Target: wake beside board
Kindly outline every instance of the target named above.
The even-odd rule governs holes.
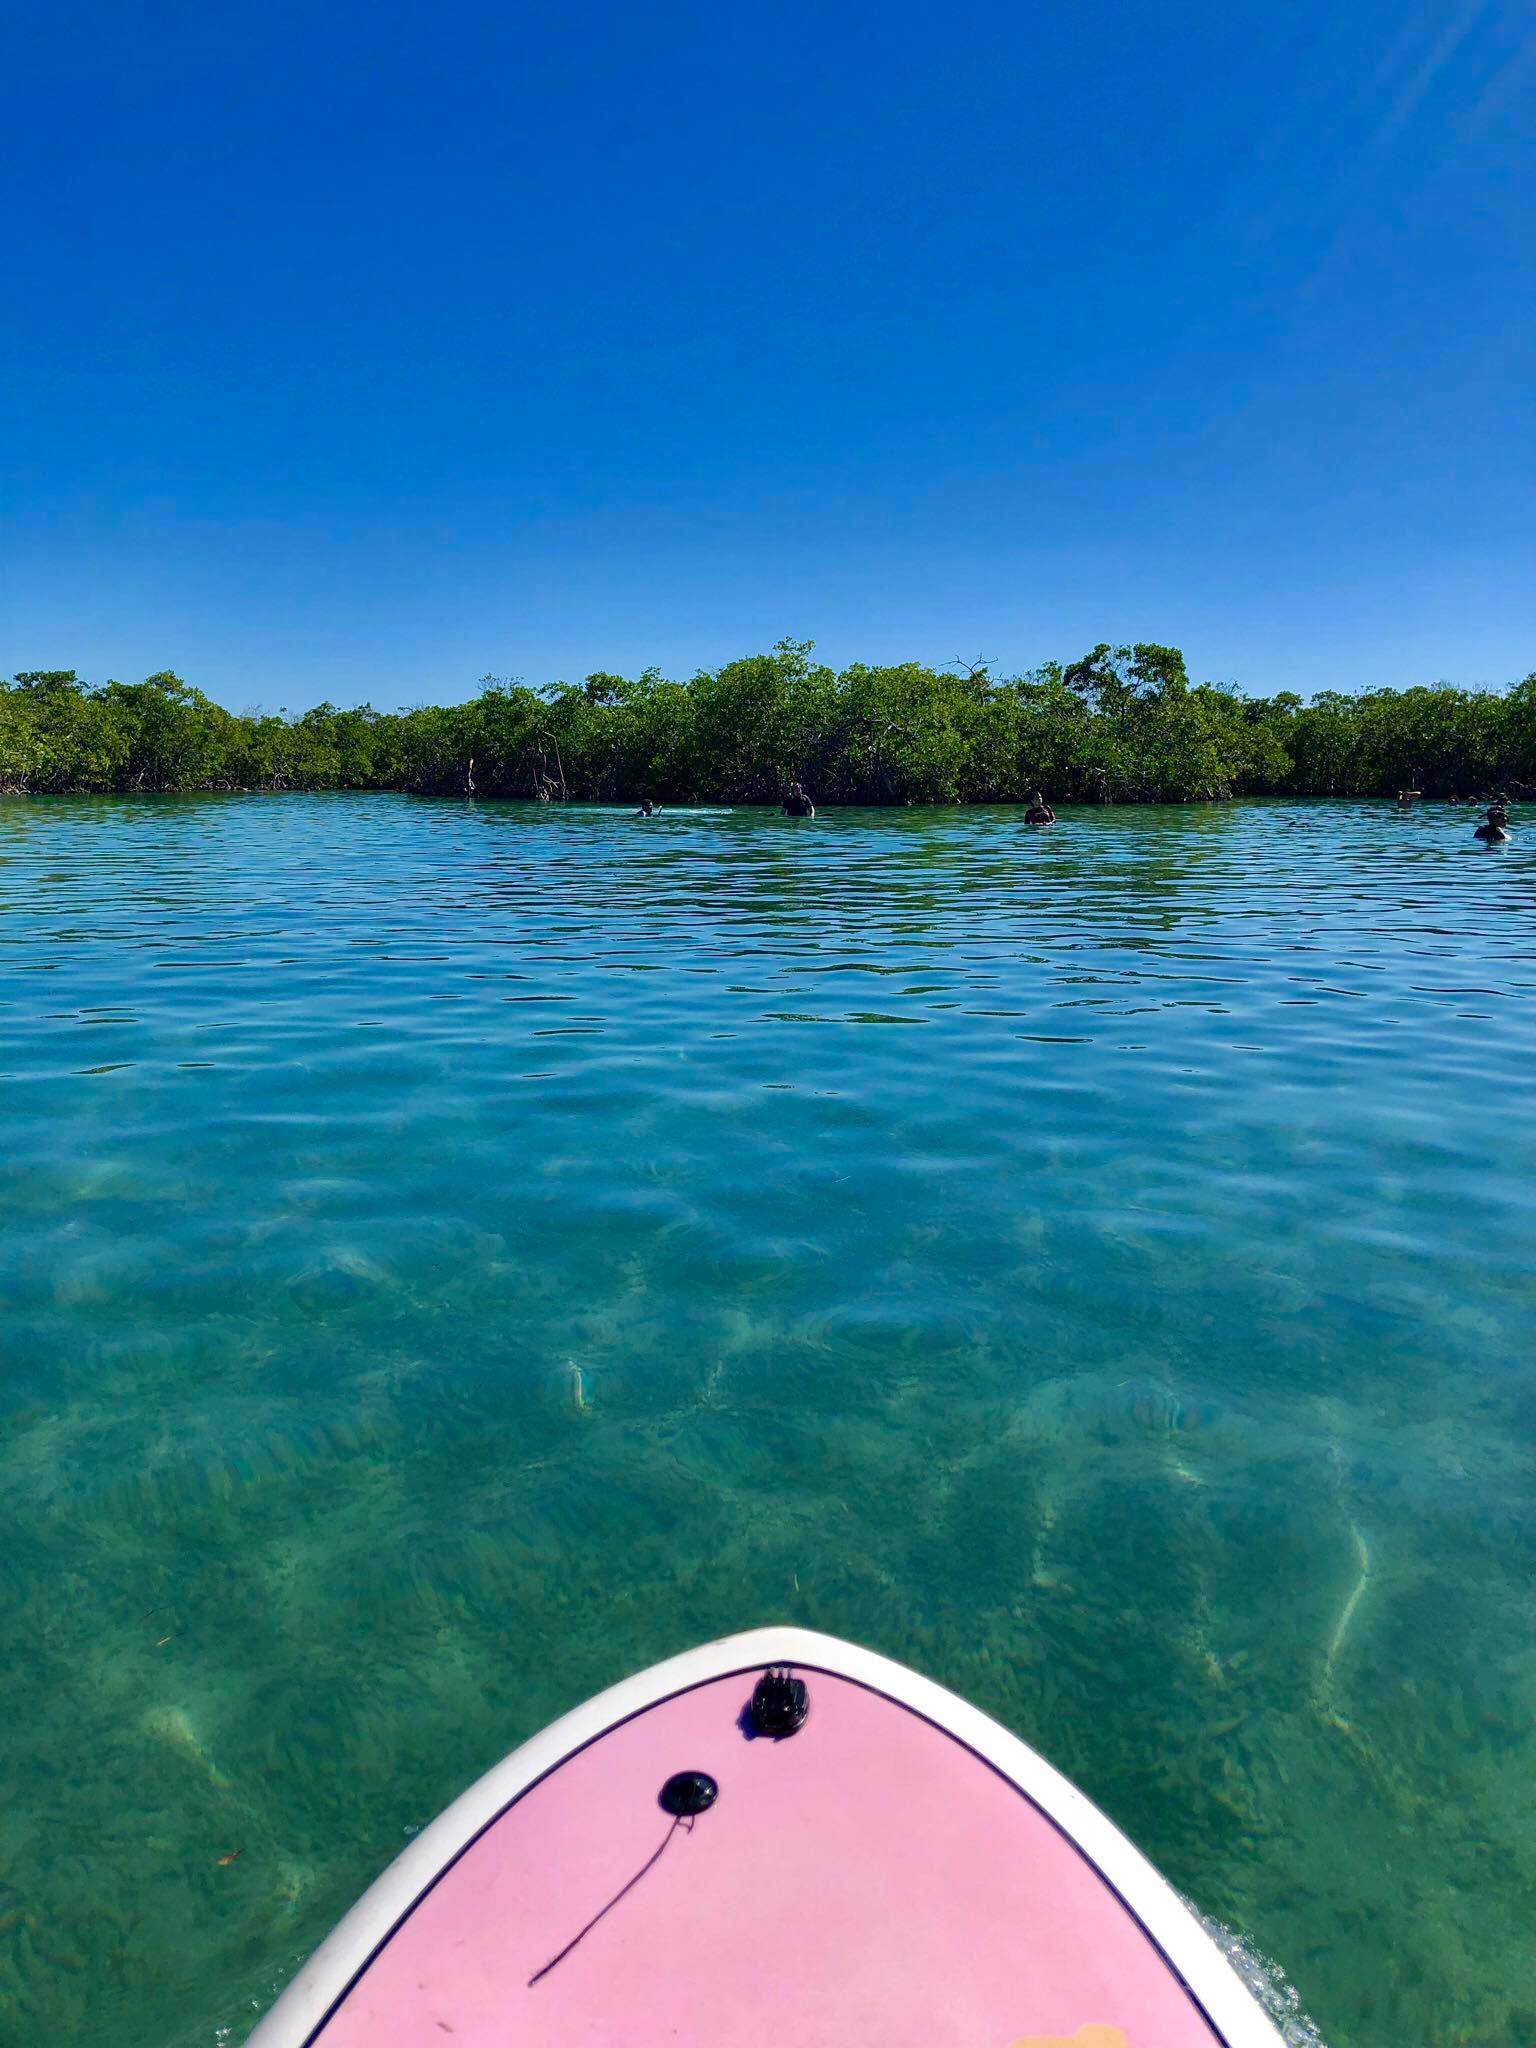
[[[759,2048],[783,2041],[797,2048],[1281,2048],[1281,2037],[1204,1929],[1160,1875],[1067,1779],[980,1711],[896,1663],[815,1632],[772,1627],[709,1644],[624,1681],[547,1728],[482,1778],[407,1848],[329,1936],[251,2035],[249,2048]]]

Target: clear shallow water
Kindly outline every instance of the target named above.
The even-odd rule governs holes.
[[[975,1698],[1078,1778],[1199,1906],[1286,1967],[1332,2048],[1503,2048],[1536,2035],[1536,1636],[1536,1366],[1532,1366],[1536,851],[1474,849],[1466,814],[1338,805],[1077,813],[1044,835],[1005,812],[663,817],[371,797],[15,802],[0,807],[0,1578],[8,1652],[0,1664],[0,2036],[163,2048],[233,2040],[408,1832],[535,1726],[634,1666],[726,1629],[784,1617],[874,1643]]]

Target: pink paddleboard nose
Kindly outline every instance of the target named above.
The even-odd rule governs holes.
[[[828,1639],[775,1629],[689,1654],[579,1709],[466,1794],[361,1901],[252,2038],[268,2048],[769,2048],[1253,2048],[1277,2048],[1278,2035],[1182,1902],[1085,1798],[996,1723],[897,1666]]]

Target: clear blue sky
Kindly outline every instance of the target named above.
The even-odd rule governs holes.
[[[655,664],[674,674],[797,635],[834,661],[988,655],[1003,669],[1129,637],[1182,643],[1195,673],[1261,688],[1506,681],[1536,667],[1535,22],[1526,0],[1298,0],[1291,5],[965,0],[942,5],[445,4],[10,0],[0,32],[0,275],[0,664],[135,676],[169,665],[232,707],[370,699],[381,706],[466,695],[487,669],[537,680]]]

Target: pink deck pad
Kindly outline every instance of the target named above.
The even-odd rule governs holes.
[[[953,1738],[900,1705],[851,1681],[808,1670],[812,1712],[802,1730],[784,1741],[747,1740],[738,1723],[754,1674],[709,1682],[647,1710],[593,1742],[529,1790],[488,1829],[396,1931],[317,2037],[323,2048],[674,2048],[1008,2048],[1036,2042],[1123,2048],[1211,2048],[1219,2039],[1115,1892],[1017,1789]],[[654,1854],[671,1824],[656,1802],[664,1781],[682,1769],[706,1770],[720,1783],[717,1805],[674,1835],[654,1866],[546,1977],[530,1980]]]

